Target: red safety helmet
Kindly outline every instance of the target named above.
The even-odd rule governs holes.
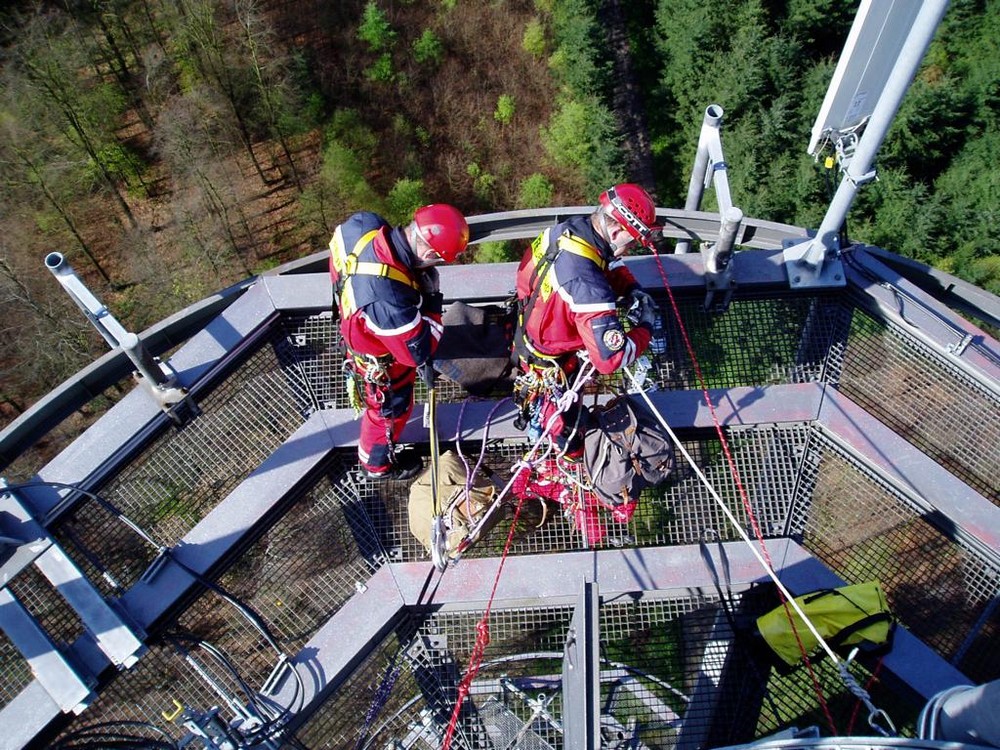
[[[470,234],[467,222],[463,214],[456,208],[448,204],[432,204],[417,209],[413,216],[413,221],[422,239],[426,241],[434,251],[449,263],[453,262],[456,258],[467,246]]]
[[[656,219],[654,202],[650,195],[641,186],[631,183],[621,183],[603,192],[599,199],[601,207],[623,226],[630,236],[640,241],[648,237],[651,231],[658,228],[655,223]]]

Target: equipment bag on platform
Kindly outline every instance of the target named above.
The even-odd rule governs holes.
[[[884,594],[878,581],[864,583],[829,589],[824,589],[794,598],[796,602],[834,652],[848,652],[852,646],[858,646],[868,651],[873,651],[890,646],[895,623],[895,619],[889,610]],[[757,628],[769,646],[786,665],[796,665],[802,657],[802,649],[809,655],[819,646],[818,641],[795,610],[781,605],[757,619]],[[789,620],[789,612],[795,625],[794,631]]]
[[[617,505],[637,500],[640,492],[645,488],[659,484],[668,478],[675,466],[674,448],[669,436],[645,403],[625,394],[591,410],[591,427],[585,438],[584,462],[595,492],[602,500]]]
[[[514,327],[514,310],[508,305],[473,306],[458,300],[449,305],[442,317],[443,333],[433,359],[435,369],[450,380],[459,384],[470,394],[476,396],[489,396],[496,390],[510,390],[511,350]]]
[[[438,462],[438,496],[447,531],[446,551],[451,554],[468,533],[469,529],[492,504],[497,491],[495,485],[487,478],[480,474],[474,478],[467,498],[465,493],[467,470],[460,456],[451,450],[441,453]],[[408,509],[408,520],[411,533],[430,553],[431,549],[431,528],[434,515],[434,505],[431,489],[430,466],[410,485]]]

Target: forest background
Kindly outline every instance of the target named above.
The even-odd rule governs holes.
[[[0,13],[0,290],[4,310],[0,352],[0,425],[6,425],[51,388],[105,352],[106,346],[43,266],[45,254],[59,250],[127,329],[138,331],[234,282],[325,248],[334,226],[353,210],[373,209],[400,223],[422,203],[446,200],[470,214],[545,206],[593,204],[602,188],[623,179],[648,186],[661,206],[682,207],[704,108],[714,102],[726,110],[723,139],[734,200],[748,216],[816,228],[839,175],[805,153],[810,131],[858,5],[837,0],[165,0],[65,0],[6,3]],[[861,190],[849,219],[849,236],[928,263],[997,293],[1000,289],[1000,128],[1000,1],[953,0],[878,158],[879,180]],[[496,243],[477,246],[466,262],[514,259],[520,248]],[[102,409],[100,399],[77,417]]]

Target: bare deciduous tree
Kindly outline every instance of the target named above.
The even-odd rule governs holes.
[[[105,159],[104,150],[107,145],[117,143],[114,129],[116,116],[122,107],[114,93],[106,84],[83,77],[81,73],[88,61],[86,46],[81,44],[80,33],[72,19],[53,12],[35,17],[28,23],[13,61],[25,74],[25,82],[32,94],[30,101],[33,105],[44,108],[60,131],[86,155],[100,179],[119,206],[129,226],[136,227],[137,221]]]

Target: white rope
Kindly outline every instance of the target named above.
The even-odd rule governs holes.
[[[557,401],[557,409],[548,419],[542,433],[529,449],[512,467],[511,477],[495,498],[490,508],[468,533],[458,549],[464,550],[477,540],[486,521],[500,504],[513,485],[522,470],[531,468],[540,461],[545,459],[553,449],[551,440],[540,456],[535,457],[535,453],[554,427],[558,418],[566,408],[579,398],[579,391],[592,378],[596,371],[595,365],[587,359],[577,374],[573,386]],[[462,556],[460,551],[453,559],[457,561]]]
[[[649,396],[637,383],[632,373],[626,368],[622,368],[642,396],[648,406],[714,499],[752,553],[798,615],[823,649],[835,664],[839,664],[841,660],[827,643],[796,601],[794,597],[780,581],[776,573],[757,549],[732,512],[704,474],[655,406]]]

